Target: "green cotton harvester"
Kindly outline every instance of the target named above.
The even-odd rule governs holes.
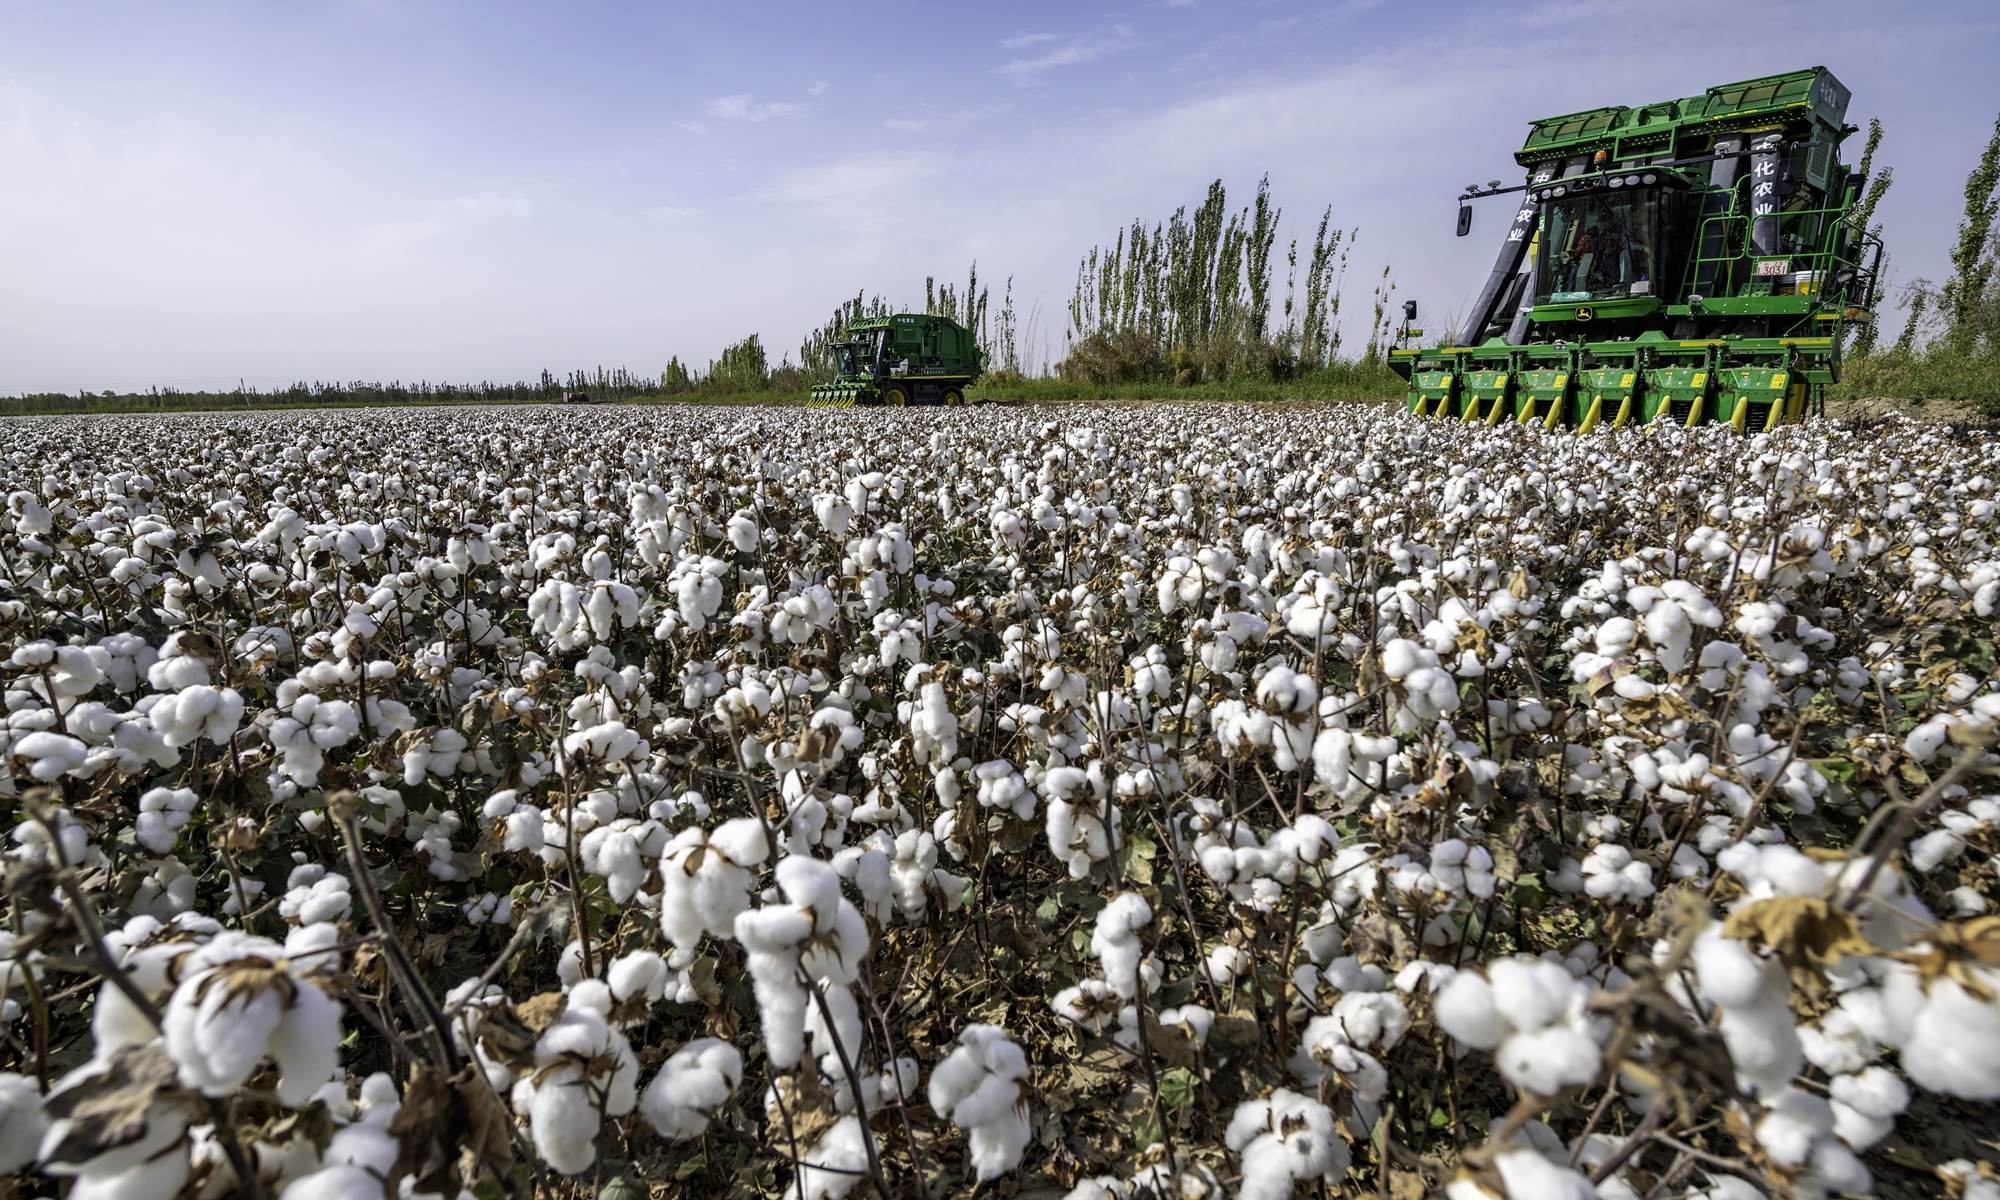
[[[1822,67],[1711,88],[1703,95],[1634,107],[1602,108],[1536,121],[1516,160],[1529,174],[1521,187],[1468,187],[1460,202],[1458,235],[1469,232],[1472,198],[1524,192],[1497,261],[1453,344],[1426,349],[1400,348],[1423,333],[1409,328],[1416,306],[1408,304],[1389,363],[1410,382],[1406,407],[1419,416],[1577,428],[1729,422],[1739,431],[1768,429],[1823,409],[1825,389],[1839,379],[1842,342],[1856,323],[1871,321],[1882,246],[1850,216],[1866,181],[1841,162],[1840,145],[1857,128],[1844,123],[1850,92]]]
[[[949,318],[935,315],[901,314],[855,322],[833,346],[836,380],[812,387],[808,407],[842,407],[878,405],[897,407],[916,404],[963,405],[965,389],[983,375],[984,355],[971,332]]]

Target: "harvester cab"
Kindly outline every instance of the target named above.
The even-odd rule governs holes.
[[[1709,88],[1703,95],[1641,106],[1603,108],[1536,121],[1516,159],[1528,176],[1520,187],[1468,187],[1459,199],[1459,233],[1469,229],[1470,200],[1512,192],[1522,195],[1494,266],[1463,327],[1439,346],[1390,350],[1390,365],[1411,383],[1405,406],[1417,415],[1580,429],[1728,421],[1740,431],[1776,427],[1823,408],[1825,388],[1838,381],[1842,343],[1855,324],[1871,321],[1882,247],[1851,215],[1867,180],[1840,163],[1840,145],[1856,128],[1844,123],[1850,93],[1824,67]]]
[[[833,347],[835,380],[812,386],[809,407],[902,406],[917,404],[957,406],[965,402],[964,390],[983,375],[984,355],[971,332],[949,318],[930,314],[901,314],[856,322]]]

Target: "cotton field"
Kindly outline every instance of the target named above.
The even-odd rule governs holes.
[[[88,1199],[654,1196],[1250,1200],[1341,1196],[1571,1198],[2000,1194],[1990,1139],[2000,1082],[2000,859],[1994,443],[1941,425],[1813,423],[1744,439],[1725,426],[1579,436],[1419,420],[1373,408],[1154,407],[993,410],[459,409],[20,421],[0,444],[7,924],[0,934],[0,1167],[24,1193]]]

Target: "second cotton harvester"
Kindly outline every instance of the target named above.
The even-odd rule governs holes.
[[[1523,196],[1493,270],[1451,346],[1392,350],[1391,365],[1409,380],[1408,408],[1419,415],[1495,423],[1509,420],[1579,428],[1724,421],[1746,431],[1802,420],[1839,376],[1841,344],[1854,323],[1870,321],[1882,245],[1852,218],[1866,180],[1841,162],[1849,92],[1823,67],[1710,88],[1699,96],[1638,106],[1601,108],[1537,121],[1516,157],[1528,180],[1518,187],[1468,188],[1461,200],[1459,233],[1469,231],[1472,198],[1511,192]]]

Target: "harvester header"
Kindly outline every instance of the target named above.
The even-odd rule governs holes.
[[[1823,405],[1824,388],[1838,380],[1841,345],[1854,324],[1871,320],[1882,247],[1851,215],[1867,181],[1839,161],[1850,92],[1823,67],[1708,88],[1702,95],[1633,107],[1606,107],[1537,120],[1515,159],[1528,175],[1521,186],[1468,187],[1461,199],[1459,234],[1469,231],[1471,199],[1517,192],[1521,198],[1496,261],[1463,326],[1444,346],[1392,349],[1390,365],[1411,382],[1406,406],[1418,415],[1579,427],[1730,421],[1740,430],[1796,421]]]

